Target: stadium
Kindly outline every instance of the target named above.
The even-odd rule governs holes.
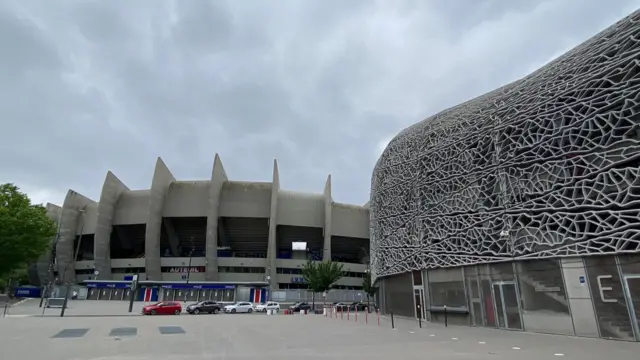
[[[640,12],[635,12],[528,76],[479,97],[443,111],[400,132],[387,146],[374,168],[370,203],[371,219],[371,272],[380,285],[380,305],[383,312],[452,324],[640,341],[640,61]]]
[[[330,175],[322,193],[302,193],[280,189],[277,161],[274,161],[272,182],[246,182],[229,180],[218,155],[216,154],[210,179],[198,181],[178,181],[161,159],[157,159],[150,189],[132,191],[112,173],[107,173],[99,199],[95,201],[69,189],[62,206],[47,204],[48,215],[58,224],[58,234],[53,243],[52,252],[45,255],[31,268],[30,276],[32,284],[63,289],[65,284],[79,284],[80,296],[88,299],[117,300],[127,299],[135,274],[140,287],[139,300],[217,300],[221,301],[248,300],[259,302],[267,299],[285,301],[305,300],[308,295],[300,270],[307,261],[328,259],[343,263],[344,276],[328,296],[335,300],[360,300],[363,278],[369,263],[369,212],[366,206],[347,205],[332,201]]]

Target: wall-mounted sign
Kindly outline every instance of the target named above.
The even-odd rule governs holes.
[[[292,277],[292,282],[295,283],[306,283],[305,279],[303,278],[305,277]]]
[[[195,267],[190,267],[192,268],[186,267],[172,267],[164,268],[163,267],[162,272],[175,273],[189,273],[187,272],[196,273],[203,273],[206,271],[204,266],[197,266]]]

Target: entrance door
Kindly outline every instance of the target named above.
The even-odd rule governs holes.
[[[492,284],[492,290],[494,302],[494,306],[497,322],[497,326],[501,328],[510,329],[522,330],[522,323],[519,305],[517,288],[515,282],[498,282]]]
[[[625,277],[625,290],[628,304],[631,315],[632,323],[636,339],[636,340],[640,341],[640,275],[629,275]]]
[[[415,289],[414,290],[414,297],[415,311],[416,319],[419,318],[425,319],[424,298],[424,294],[423,289],[419,289],[417,288]]]
[[[89,289],[87,297],[88,300],[97,300],[99,296],[100,290],[95,288],[90,288],[92,289]]]
[[[192,289],[186,291],[186,300],[189,301],[197,301],[198,299],[199,294],[198,290],[194,290]]]
[[[483,326],[483,307],[482,300],[480,294],[479,282],[477,276],[471,276],[467,278],[467,293],[470,305],[471,325],[476,326]]]

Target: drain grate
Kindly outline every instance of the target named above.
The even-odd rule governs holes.
[[[158,328],[160,333],[164,335],[175,334],[185,334],[185,332],[183,328],[179,326],[161,326],[159,327]]]
[[[130,336],[136,336],[137,334],[137,328],[135,327],[122,327],[118,328],[114,328],[110,331],[109,336],[119,337]]]
[[[64,329],[59,332],[53,336],[51,337],[54,338],[79,338],[84,336],[89,330],[88,328],[80,328],[76,329]]]

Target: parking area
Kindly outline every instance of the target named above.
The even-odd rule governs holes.
[[[379,327],[376,317],[365,317],[360,313],[357,323],[354,317],[325,317],[321,315],[267,316],[255,315],[240,315],[96,317],[11,317],[0,319],[0,358],[34,359],[45,355],[48,360],[69,359],[197,359],[291,359],[295,358],[330,359],[434,359],[547,359],[560,357],[578,359],[629,359],[637,357],[640,344],[612,341],[463,327],[445,327],[427,323],[420,329],[414,321],[395,319],[395,329],[391,329],[388,319],[383,317]]]

